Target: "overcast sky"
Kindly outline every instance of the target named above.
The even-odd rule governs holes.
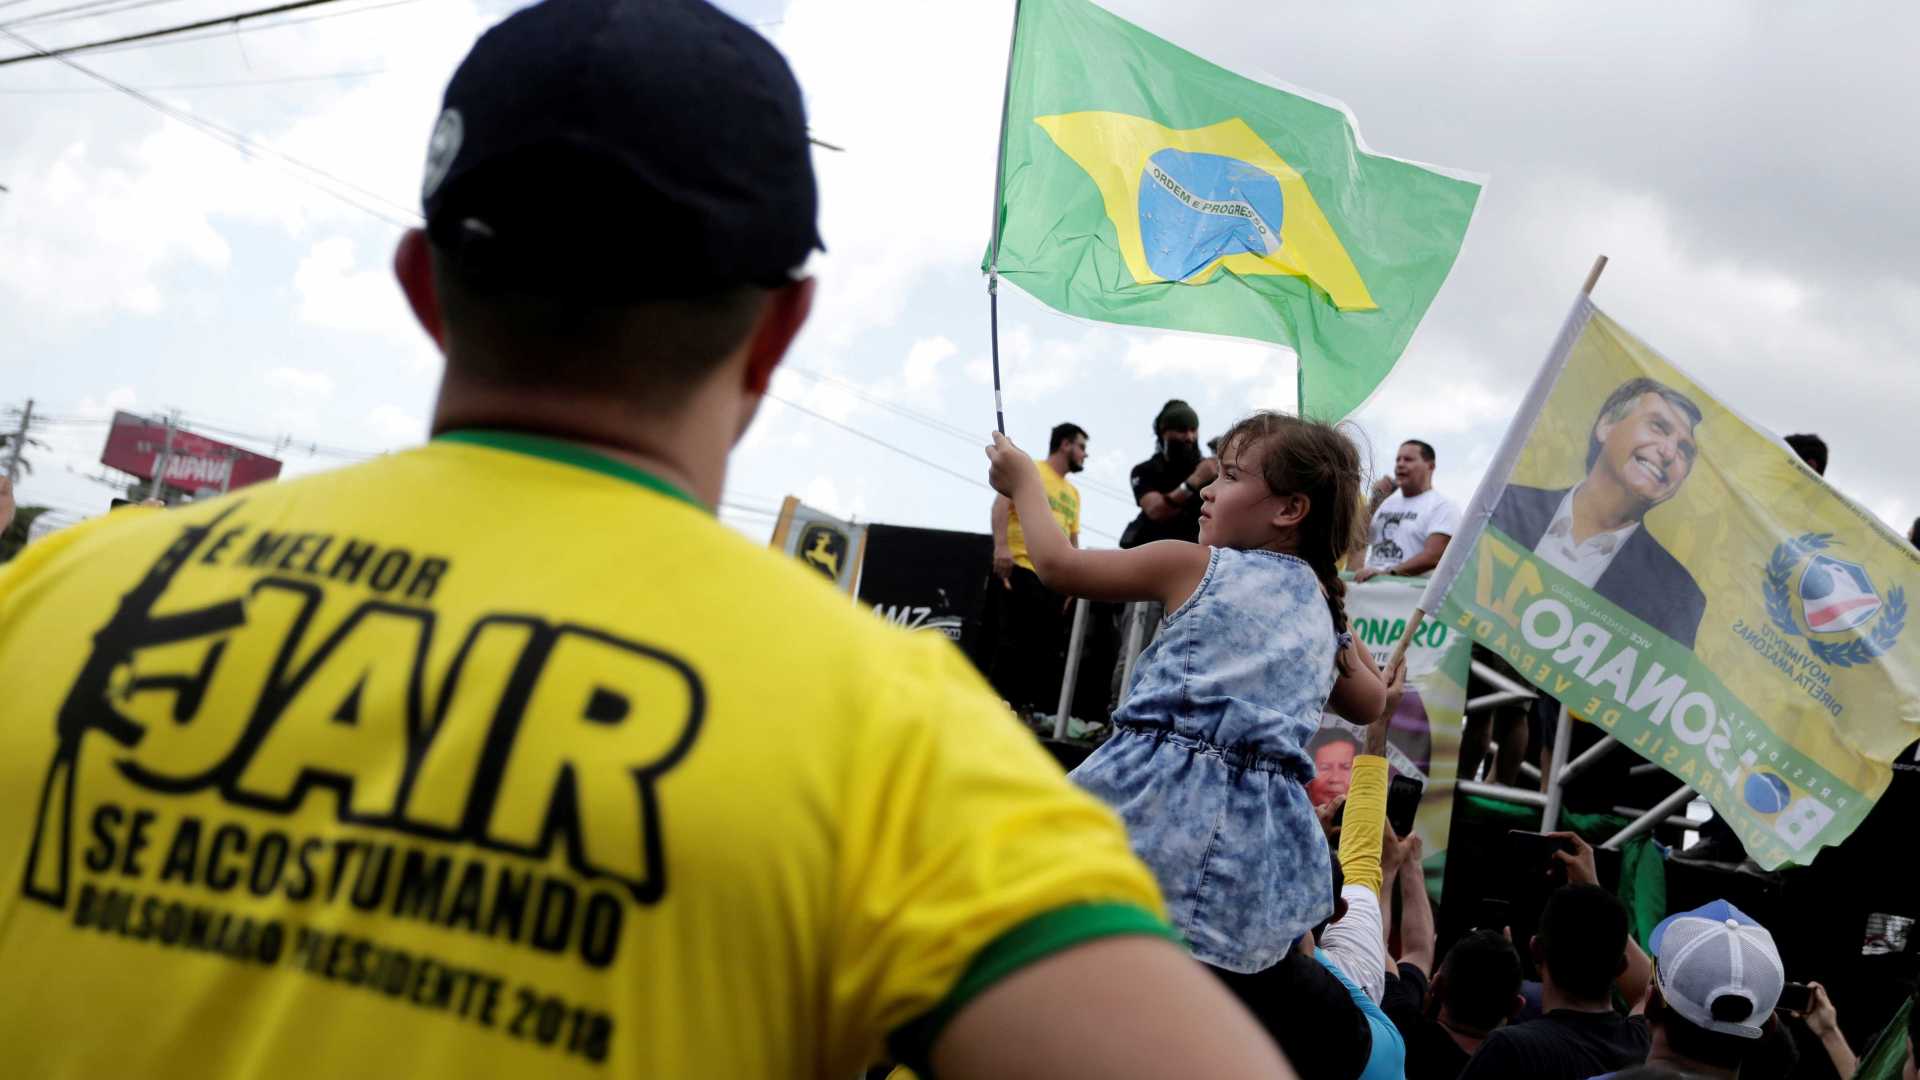
[[[1491,175],[1460,261],[1393,376],[1356,420],[1383,470],[1398,439],[1421,436],[1439,448],[1438,487],[1464,502],[1596,252],[1613,257],[1595,300],[1747,417],[1776,432],[1819,431],[1833,447],[1829,480],[1903,532],[1920,509],[1912,471],[1920,330],[1920,103],[1920,5],[1605,4],[1249,4],[1241,0],[1109,0],[1108,7],[1227,67],[1345,101],[1374,151]],[[72,515],[100,512],[113,492],[92,479],[111,409],[178,410],[189,420],[298,443],[285,454],[290,474],[341,465],[340,449],[374,453],[420,441],[438,377],[437,355],[413,323],[387,267],[404,209],[417,207],[420,169],[444,82],[478,32],[517,5],[467,0],[343,0],[268,29],[83,58],[85,65],[265,146],[248,156],[50,60],[0,66],[0,292],[0,406],[24,402],[59,420],[19,494]],[[822,294],[775,394],[978,482],[986,475],[978,445],[992,425],[985,284],[976,268],[987,237],[1010,0],[730,0],[722,6],[770,35],[795,65],[816,134],[846,151],[817,151],[828,254],[816,261]],[[1072,419],[1092,432],[1083,501],[1088,543],[1118,534],[1134,511],[1123,493],[1129,467],[1150,453],[1150,419],[1169,396],[1192,401],[1209,436],[1252,407],[1293,407],[1293,357],[1283,349],[1076,323],[1004,288],[1001,341],[1010,434],[1039,453],[1051,424]],[[782,494],[864,520],[985,531],[989,492],[772,401],[734,459],[723,516],[761,537]],[[100,18],[20,23],[16,31],[44,45],[92,40],[244,9],[245,0],[176,0]],[[350,204],[304,183],[277,151],[347,182]],[[0,20],[27,20],[75,0],[20,0]]]

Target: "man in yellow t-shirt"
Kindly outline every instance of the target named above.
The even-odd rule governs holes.
[[[1068,599],[1048,589],[1034,572],[1021,519],[1006,496],[996,496],[992,506],[993,574],[999,588],[990,587],[985,618],[991,637],[988,671],[991,682],[1016,709],[1053,711],[1060,691]],[[1067,477],[1084,469],[1088,434],[1076,424],[1062,422],[1051,430],[1049,456],[1034,462],[1046,492],[1053,521],[1075,547],[1079,544],[1080,494]]]
[[[484,35],[451,80],[427,166],[425,229],[404,236],[394,264],[416,316],[448,358],[429,445],[367,464],[172,510],[96,519],[32,545],[0,577],[0,1075],[15,1077],[850,1077],[885,1055],[948,1076],[1290,1075],[1248,1017],[1170,941],[1155,889],[1110,813],[1073,789],[947,642],[898,632],[854,608],[807,569],[749,543],[713,520],[729,456],[809,309],[814,286],[793,271],[819,242],[800,93],[778,52],[750,30],[697,0],[546,0]]]

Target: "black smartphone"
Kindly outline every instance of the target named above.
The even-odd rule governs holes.
[[[1511,905],[1506,899],[1487,897],[1481,900],[1473,929],[1484,929],[1498,931],[1505,931],[1512,925]]]
[[[1507,835],[1506,852],[1509,867],[1515,872],[1560,883],[1565,881],[1564,867],[1552,858],[1555,852],[1573,850],[1571,843],[1565,840],[1538,833],[1512,829]]]
[[[1423,784],[1416,778],[1408,776],[1395,776],[1391,782],[1386,803],[1386,818],[1397,836],[1404,838],[1411,833],[1423,791]]]
[[[1806,983],[1787,982],[1783,985],[1776,1008],[1779,1010],[1797,1014],[1804,1014],[1810,1011],[1813,1003],[1812,988]]]

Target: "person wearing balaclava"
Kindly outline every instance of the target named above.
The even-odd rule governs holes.
[[[1165,539],[1199,542],[1200,491],[1219,474],[1217,457],[1203,457],[1197,413],[1185,400],[1168,400],[1153,420],[1154,454],[1131,471],[1131,488],[1141,511],[1123,532],[1118,545],[1125,549]],[[1148,601],[1125,604],[1115,627],[1122,646],[1115,663],[1110,687],[1113,701],[1118,702],[1133,657],[1153,639],[1164,610],[1160,603]],[[1129,636],[1129,624],[1137,628]]]
[[[1135,466],[1131,474],[1131,487],[1141,512],[1123,533],[1119,546],[1126,549],[1166,538],[1197,542],[1201,503],[1198,492],[1218,475],[1217,459],[1203,456],[1198,434],[1199,420],[1193,407],[1176,398],[1167,402],[1152,422],[1156,449],[1150,458]]]

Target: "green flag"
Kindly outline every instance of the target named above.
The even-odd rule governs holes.
[[[1224,335],[1288,346],[1299,354],[1307,413],[1340,419],[1364,403],[1395,363],[1455,261],[1480,191],[1479,183],[1438,169],[1365,152],[1344,109],[1235,75],[1081,0],[1021,0],[1010,67],[996,238],[987,266],[1058,311],[1102,321]]]
[[[1866,1054],[1860,1058],[1852,1080],[1901,1080],[1907,1055],[1908,1031],[1908,1020],[1915,1003],[1910,997],[1896,1012],[1893,1018],[1882,1031]]]

